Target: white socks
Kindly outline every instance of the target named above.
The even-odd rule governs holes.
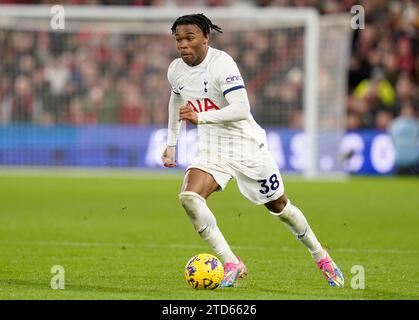
[[[191,221],[195,229],[201,237],[225,263],[227,262],[238,263],[239,261],[232,251],[218,227],[214,215],[208,207],[205,199],[195,192],[186,191],[179,194],[179,198]],[[313,258],[316,262],[326,257],[326,252],[322,247],[310,227],[303,213],[288,201],[283,210],[279,213],[269,212],[278,217],[307,248]]]
[[[189,191],[179,193],[179,199],[187,213],[195,229],[206,243],[211,246],[215,253],[217,255],[222,259],[224,263],[228,262],[237,263],[239,262],[236,256],[234,255],[218,227],[216,223],[215,217],[206,204],[206,200],[197,193]]]
[[[316,262],[326,257],[326,253],[312,231],[305,217],[301,211],[296,207],[291,204],[289,200],[283,210],[279,213],[269,212],[272,214],[279,217],[279,218],[291,231],[307,248],[313,258]]]

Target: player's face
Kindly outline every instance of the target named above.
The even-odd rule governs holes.
[[[205,58],[208,48],[208,37],[204,36],[203,32],[198,26],[194,25],[179,25],[176,29],[175,36],[177,48],[180,54],[183,61],[187,64],[191,66],[195,66],[201,63]]]

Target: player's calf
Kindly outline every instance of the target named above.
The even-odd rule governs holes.
[[[216,220],[214,215],[208,207],[204,198],[195,192],[189,191],[184,191],[179,194],[179,199],[187,214],[195,229],[201,237],[215,252],[224,262],[228,262],[237,263],[238,261],[235,255],[234,255],[217,225]]]
[[[278,217],[291,231],[296,237],[300,241],[305,245],[326,279],[330,286],[343,287],[344,283],[344,278],[341,271],[322,247],[309,225],[304,215],[299,208],[293,206],[289,200],[285,197],[281,197],[276,201],[274,201],[267,207],[275,210],[269,212]],[[285,198],[287,203],[284,204]]]

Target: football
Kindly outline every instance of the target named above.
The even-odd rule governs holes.
[[[201,253],[194,256],[188,261],[185,267],[185,273],[184,273],[186,281],[192,288],[197,289],[213,289],[217,288],[220,284],[224,276],[224,269],[223,265],[219,259],[213,255],[205,253]]]

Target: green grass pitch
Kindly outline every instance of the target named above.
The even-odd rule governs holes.
[[[234,250],[247,264],[249,275],[234,288],[199,291],[191,289],[183,279],[185,262],[196,253],[211,252],[195,232],[177,199],[182,175],[154,173],[96,174],[85,175],[67,174],[27,174],[28,172],[1,170],[0,175],[0,299],[188,299],[254,299],[258,300],[295,299],[419,299],[419,179],[395,178],[353,178],[345,182],[312,182],[285,178],[286,191],[291,200],[303,211],[317,236],[343,271],[346,279],[345,288],[329,288],[306,250],[276,218],[268,214],[263,206],[255,206],[240,195],[234,182],[230,183],[226,191],[214,194],[208,201],[222,231]],[[51,267],[61,265],[65,271],[65,290],[51,289]],[[357,283],[358,273],[351,273],[356,265],[363,267],[365,272],[365,289],[353,289],[350,282]]]

